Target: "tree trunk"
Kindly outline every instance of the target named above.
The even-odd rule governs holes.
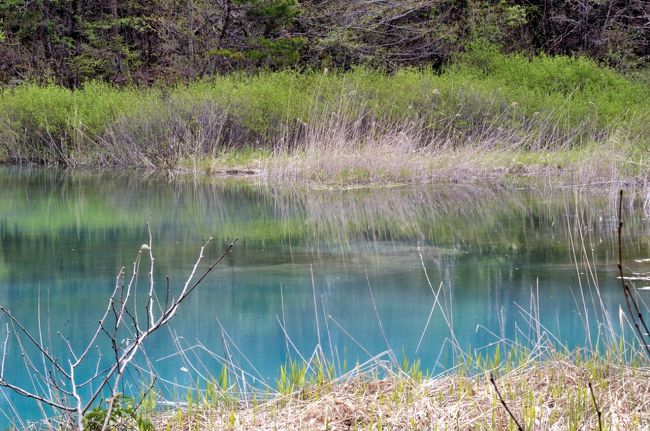
[[[113,20],[112,31],[114,35],[117,35],[118,28],[116,22],[118,18],[118,4],[117,0],[108,0],[108,6],[110,14]]]

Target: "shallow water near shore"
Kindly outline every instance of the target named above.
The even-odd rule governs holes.
[[[147,357],[159,372],[162,395],[184,399],[180,385],[204,387],[206,375],[219,376],[222,357],[243,367],[249,384],[274,386],[282,363],[311,355],[320,337],[325,352],[339,372],[389,349],[409,358],[420,357],[423,367],[436,374],[454,365],[451,339],[463,349],[487,347],[504,338],[525,343],[536,336],[528,321],[528,312],[539,314],[541,332],[552,333],[555,341],[567,347],[591,346],[604,331],[605,312],[616,322],[623,299],[616,276],[616,190],[518,189],[494,185],[426,185],[346,190],[316,190],[302,187],[241,181],[144,177],[133,174],[87,173],[40,169],[0,168],[0,302],[37,334],[40,315],[42,337],[51,341],[52,351],[65,355],[59,331],[76,347],[85,345],[105,307],[121,266],[129,273],[142,244],[148,242],[147,220],[152,230],[157,294],[163,303],[169,276],[171,296],[178,295],[205,241],[212,236],[200,268],[206,268],[234,238],[240,238],[234,249],[182,306],[169,331],[162,331],[145,346]],[[634,271],[650,270],[634,259],[649,257],[650,240],[643,196],[630,192],[625,202],[624,253]],[[6,391],[0,399],[0,428],[42,417],[35,404]],[[13,335],[8,342],[5,370],[6,380],[32,388]],[[149,262],[143,259],[139,284],[143,292],[148,284]],[[132,382],[146,382],[148,377],[132,373]],[[439,302],[426,325],[436,296]]]

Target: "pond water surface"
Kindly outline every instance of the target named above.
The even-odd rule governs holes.
[[[616,275],[616,193],[609,191],[515,189],[496,186],[466,185],[431,185],[333,190],[259,184],[253,181],[147,178],[136,175],[70,173],[56,170],[1,168],[0,173],[0,302],[37,334],[40,316],[42,335],[55,352],[65,356],[65,346],[56,334],[59,330],[75,347],[85,344],[103,311],[121,266],[129,270],[142,244],[148,242],[147,220],[151,225],[158,297],[163,298],[168,275],[171,295],[179,293],[205,240],[213,236],[200,269],[205,269],[236,236],[240,241],[183,305],[169,328],[145,345],[148,357],[159,373],[162,393],[178,397],[168,382],[202,386],[205,375],[217,376],[222,369],[218,357],[226,357],[246,370],[248,383],[275,385],[281,363],[310,356],[318,343],[317,320],[325,355],[333,360],[338,373],[391,348],[398,357],[420,358],[424,369],[439,373],[453,364],[452,340],[465,350],[493,345],[502,338],[524,342],[532,335],[526,312],[539,314],[541,331],[554,334],[551,339],[568,347],[589,346],[602,331],[607,312],[616,322],[622,297]],[[626,199],[625,254],[631,260],[648,256],[650,241],[642,198]],[[0,400],[3,429],[19,416],[22,421],[41,417],[35,404],[5,390]],[[4,377],[11,382],[32,387],[14,336],[9,338]],[[148,261],[142,261],[140,288],[146,290]],[[439,302],[426,325],[437,293]],[[185,359],[177,352],[192,347]],[[640,262],[633,269],[645,270]]]

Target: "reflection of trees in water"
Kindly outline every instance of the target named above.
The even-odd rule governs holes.
[[[0,255],[12,256],[12,260],[48,255],[64,261],[60,245],[74,240],[78,247],[96,250],[80,261],[86,270],[97,260],[112,256],[116,264],[131,261],[131,255],[145,236],[145,220],[150,219],[155,238],[176,250],[166,252],[170,259],[187,260],[180,251],[192,252],[202,240],[212,235],[223,242],[237,235],[241,240],[240,249],[288,245],[313,253],[353,258],[366,252],[410,255],[411,246],[417,242],[431,255],[455,255],[459,250],[488,255],[553,254],[569,260],[568,231],[573,229],[595,244],[613,244],[613,194],[607,191],[537,190],[517,190],[505,187],[474,185],[423,185],[345,190],[318,190],[299,187],[264,185],[241,181],[211,181],[204,178],[183,178],[170,182],[159,176],[144,177],[132,174],[69,172],[41,169],[0,171],[0,181],[7,186],[0,189]],[[645,236],[648,227],[639,216],[644,200],[639,197],[629,201],[628,209],[636,215],[627,217],[627,234],[635,238],[627,242],[639,256],[649,248]],[[239,251],[231,258],[258,257]],[[121,246],[130,246],[129,250],[114,250]]]

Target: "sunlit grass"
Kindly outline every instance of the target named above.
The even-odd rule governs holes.
[[[604,429],[617,428],[640,430],[650,425],[649,401],[644,395],[650,388],[650,369],[640,350],[634,360],[624,359],[625,355],[608,349],[600,353],[577,350],[572,352],[557,352],[548,347],[526,348],[521,345],[513,345],[504,352],[494,348],[491,353],[470,353],[449,372],[431,377],[418,362],[405,360],[397,369],[379,359],[371,368],[354,368],[340,377],[332,377],[322,370],[333,370],[334,366],[310,367],[305,363],[291,361],[281,367],[276,392],[256,392],[247,400],[232,403],[233,397],[224,385],[215,383],[203,391],[193,392],[184,407],[151,415],[158,429],[298,429],[311,430],[334,429],[385,429],[404,430],[466,428],[485,430],[512,429],[514,423],[505,412],[489,380],[490,374],[496,375],[498,386],[509,407],[525,429],[598,429],[597,409],[602,410]],[[596,399],[595,405],[589,387],[591,383]],[[223,394],[214,396],[215,391]]]
[[[631,173],[642,176],[647,174],[643,157],[648,145],[650,110],[650,89],[637,80],[632,80],[583,58],[504,55],[485,47],[475,47],[442,73],[420,69],[402,69],[392,74],[361,68],[342,73],[281,71],[249,75],[238,73],[167,88],[119,88],[93,82],[75,91],[52,86],[25,85],[0,90],[0,158],[15,162],[35,161],[73,166],[105,166],[133,169],[185,169],[212,174],[244,169],[269,176],[345,185],[378,182],[403,182],[483,178],[511,173],[512,168],[500,154],[518,154],[516,163],[524,164],[529,171],[540,171],[545,164],[575,165],[591,163],[592,156],[616,139],[621,157],[628,156],[636,166]]]

